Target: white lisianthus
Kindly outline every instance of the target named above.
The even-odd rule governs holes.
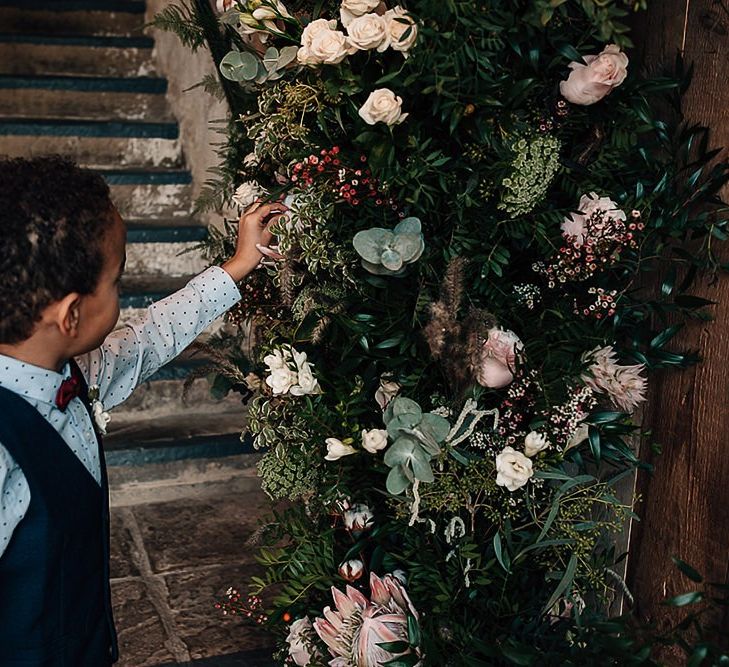
[[[520,452],[516,451],[511,447],[507,446],[496,457],[496,467],[497,473],[496,484],[500,486],[505,486],[508,490],[512,492],[524,486],[533,475],[533,466],[532,461]]]
[[[417,25],[407,11],[399,5],[385,12],[384,16],[391,49],[402,52],[406,59],[408,56],[408,52],[417,40],[418,30]]]
[[[289,394],[295,396],[321,393],[321,389],[313,373],[311,364],[307,360],[306,353],[297,351],[290,346],[285,346],[267,355],[263,360],[268,368],[269,375],[266,379],[266,383],[272,390],[275,395]]]
[[[385,18],[376,14],[370,13],[353,19],[347,27],[347,31],[350,43],[359,49],[364,50],[371,50],[375,49],[379,52],[385,51],[388,47],[390,43],[387,22]]]
[[[383,411],[386,408],[390,401],[398,395],[401,389],[401,385],[393,380],[389,379],[391,376],[385,374],[380,377],[380,385],[375,393],[375,400]]]
[[[532,457],[549,447],[550,443],[544,434],[539,433],[535,431],[531,431],[526,437],[524,443],[524,451],[527,457]]]
[[[363,429],[362,433],[362,445],[365,450],[373,454],[374,454],[383,449],[387,446],[387,431],[384,429],[372,429],[368,431]]]
[[[380,5],[380,0],[345,0],[341,3],[340,12],[341,21],[345,29],[356,18],[371,12]]]
[[[351,559],[341,564],[338,569],[339,574],[342,578],[351,583],[361,578],[364,572],[364,563],[359,559]]]
[[[359,110],[359,114],[366,123],[373,125],[382,122],[389,126],[400,124],[408,117],[409,113],[402,113],[402,99],[389,89],[383,88],[372,92],[364,104]]]
[[[340,440],[335,438],[327,438],[325,442],[327,447],[327,454],[324,458],[329,461],[335,461],[343,457],[357,453],[356,449],[350,445],[344,443]]]
[[[251,206],[257,200],[267,193],[256,183],[252,181],[248,181],[241,184],[237,187],[235,192],[231,199],[240,209],[244,210]]]
[[[336,30],[336,22],[319,19],[307,25],[303,32],[301,40],[301,47],[297,54],[297,58],[300,63],[308,65],[337,64],[357,50],[341,31]]]
[[[345,528],[351,532],[356,536],[367,530],[371,529],[374,524],[374,516],[370,508],[365,504],[360,503],[354,505],[343,513],[343,520]]]

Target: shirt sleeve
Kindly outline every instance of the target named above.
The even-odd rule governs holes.
[[[15,529],[25,515],[30,502],[30,490],[26,479],[21,469],[15,462],[8,451],[0,443],[0,559],[8,546]]]
[[[76,360],[89,385],[98,385],[100,399],[107,409],[119,404],[129,397],[134,388],[155,373],[158,369],[181,353],[205,329],[216,319],[239,301],[240,293],[234,281],[224,269],[214,266],[195,277],[182,289],[149,307],[139,321],[130,323],[109,335],[100,348],[80,356]]]

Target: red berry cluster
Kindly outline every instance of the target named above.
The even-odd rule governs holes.
[[[262,600],[257,596],[248,596],[246,602],[241,601],[241,595],[235,588],[229,588],[226,592],[226,601],[214,605],[216,609],[222,610],[223,615],[228,615],[241,616],[250,619],[258,624],[264,623],[269,619],[261,610]]]
[[[323,148],[318,155],[312,154],[293,165],[291,178],[292,182],[308,187],[312,186],[316,182],[324,182],[331,187],[332,192],[346,202],[353,206],[357,206],[367,199],[372,199],[377,206],[390,205],[394,210],[398,208],[393,199],[389,197],[380,190],[378,180],[373,177],[370,169],[365,166],[368,157],[361,155],[359,159],[362,165],[355,168],[342,163],[341,156],[341,150],[337,145],[329,150]]]
[[[629,221],[624,221],[611,216],[608,211],[597,210],[585,220],[585,233],[579,236],[564,234],[565,243],[560,249],[557,259],[551,264],[547,266],[540,265],[535,268],[546,276],[550,288],[554,288],[559,284],[585,281],[614,264],[625,249],[638,249],[636,234],[645,228],[638,211],[633,211]]]
[[[522,367],[518,369],[514,380],[509,386],[504,399],[499,407],[499,422],[498,433],[505,438],[505,444],[511,446],[516,445],[525,434],[528,421],[533,411],[536,401],[536,396],[539,390],[536,370],[528,371]]]

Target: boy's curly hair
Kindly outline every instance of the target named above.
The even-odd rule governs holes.
[[[101,176],[80,168],[71,161],[58,156],[27,159],[0,159],[0,343],[13,344],[29,338],[45,307],[72,292],[89,294],[95,291],[103,265],[102,243],[106,232],[113,224],[112,205],[109,188]]]

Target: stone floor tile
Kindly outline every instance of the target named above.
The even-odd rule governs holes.
[[[270,502],[260,489],[244,493],[227,494],[212,498],[197,499],[193,498],[178,501],[135,506],[131,508],[138,523],[153,572],[162,574],[174,571],[252,560],[255,549],[246,545],[246,541],[257,527],[259,518],[270,512]]]
[[[120,512],[112,510],[110,514],[110,575],[112,579],[139,576],[140,573],[136,565],[133,555],[135,548],[132,537],[123,522]]]
[[[165,663],[174,662],[174,657],[165,646],[168,639],[161,621],[154,606],[148,598],[146,586],[141,579],[132,578],[119,581],[112,581],[112,595],[119,642],[120,659],[115,667],[149,667]]]
[[[169,594],[168,600],[180,637],[188,648],[192,659],[196,659],[267,647],[273,644],[273,638],[260,627],[252,626],[240,618],[225,616],[213,606],[222,597],[229,586],[243,587],[250,576],[256,572],[252,564],[234,566],[230,565],[165,575],[165,580]]]

